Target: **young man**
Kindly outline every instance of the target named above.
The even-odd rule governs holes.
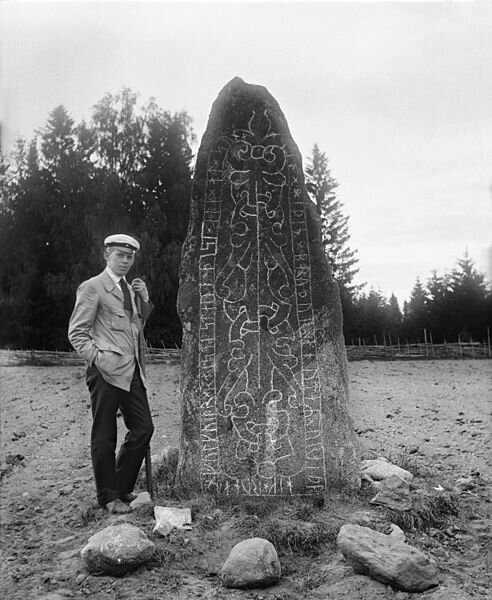
[[[143,326],[153,307],[145,283],[140,279],[134,279],[129,287],[125,277],[134,262],[136,252],[140,249],[139,241],[125,234],[115,234],[104,239],[106,267],[102,273],[82,283],[78,288],[75,305],[69,324],[68,336],[72,345],[79,355],[87,361],[86,381],[90,392],[93,421],[91,436],[91,453],[98,503],[112,513],[125,513],[131,511],[127,503],[134,498],[132,492],[153,431],[153,425],[146,392],[143,359]],[[117,438],[117,412],[119,408],[128,431],[117,457],[115,457]]]

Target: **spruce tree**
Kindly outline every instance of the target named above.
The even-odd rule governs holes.
[[[448,303],[451,318],[457,335],[459,335],[462,341],[479,341],[485,339],[487,314],[487,300],[488,292],[484,274],[478,271],[472,258],[465,252],[464,256],[457,261],[457,266],[450,272],[449,281],[450,292]]]
[[[334,179],[328,166],[328,159],[325,153],[320,151],[319,146],[315,144],[305,170],[306,174],[306,188],[317,208],[321,221],[321,230],[322,242],[335,280],[351,295],[358,289],[352,281],[359,270],[356,266],[358,262],[357,251],[351,249],[349,245],[350,237],[348,226],[349,217],[343,214],[343,204],[337,197],[335,191],[339,183]]]
[[[411,293],[409,301],[405,303],[404,318],[404,331],[409,341],[416,342],[424,340],[424,329],[428,328],[429,321],[428,308],[428,297],[424,286],[419,278],[417,278]]]
[[[385,333],[388,343],[393,344],[397,343],[398,339],[400,336],[403,317],[396,296],[392,294],[385,308]]]

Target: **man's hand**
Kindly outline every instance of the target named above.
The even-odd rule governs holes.
[[[149,294],[145,283],[141,278],[136,278],[131,282],[131,286],[134,292],[140,296],[142,300],[147,303],[149,300]]]

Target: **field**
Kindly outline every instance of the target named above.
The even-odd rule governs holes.
[[[266,598],[270,600],[288,600],[299,597],[362,600],[420,598],[419,594],[399,592],[352,572],[337,555],[333,540],[340,525],[364,514],[380,529],[389,524],[386,510],[369,505],[367,492],[344,498],[333,494],[322,507],[299,501],[253,502],[242,500],[239,506],[216,506],[211,499],[200,498],[184,501],[164,495],[167,489],[157,482],[156,503],[163,505],[191,505],[194,518],[193,532],[172,534],[168,540],[152,536],[152,515],[132,515],[129,520],[139,525],[158,546],[154,562],[122,578],[87,575],[77,553],[91,535],[116,520],[97,507],[94,496],[88,440],[91,421],[83,366],[13,366],[0,369],[1,401],[1,470],[2,564],[0,576],[0,597],[11,600],[78,598],[151,600],[159,598]],[[458,477],[474,474],[475,486],[458,496],[460,511],[440,526],[406,530],[407,540],[434,558],[440,569],[441,587],[424,597],[442,600],[486,598],[490,583],[486,576],[490,566],[490,484],[492,480],[490,425],[492,389],[492,365],[490,360],[433,360],[425,361],[362,361],[349,363],[351,411],[364,458],[383,456],[415,473],[417,487],[452,489]],[[252,591],[225,590],[216,576],[234,542],[266,531],[272,523],[286,532],[283,540],[278,537],[283,576],[280,584],[269,589]],[[179,445],[179,366],[174,360],[165,365],[149,365],[149,394],[156,429],[152,444],[152,454],[169,445]],[[317,537],[294,535],[308,520],[318,525]]]

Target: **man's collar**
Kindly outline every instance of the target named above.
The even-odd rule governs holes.
[[[122,277],[117,276],[110,268],[109,266],[106,266],[105,271],[109,276],[115,284],[119,284],[119,283],[122,278]]]

